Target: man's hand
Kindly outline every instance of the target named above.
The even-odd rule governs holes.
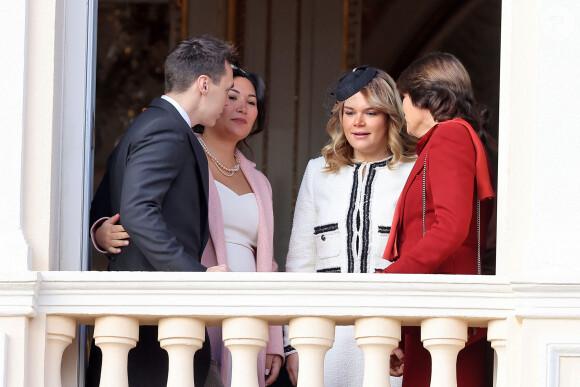
[[[206,272],[231,272],[231,271],[227,265],[223,264],[221,265],[219,265],[207,268]]]
[[[266,354],[266,365],[265,374],[267,377],[265,381],[265,385],[268,386],[274,382],[277,378],[279,374],[282,364],[282,357],[279,355]]]

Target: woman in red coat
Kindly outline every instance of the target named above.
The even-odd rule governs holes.
[[[397,82],[397,87],[404,97],[403,104],[408,133],[419,138],[416,147],[417,159],[398,201],[384,258],[394,262],[382,272],[389,273],[480,274],[480,246],[485,246],[487,227],[492,210],[494,194],[490,177],[489,159],[478,134],[484,133],[482,115],[474,99],[469,75],[459,60],[450,54],[434,53],[416,61],[403,72]],[[419,328],[405,328],[403,346],[405,353],[403,385],[415,387],[430,386],[431,360],[428,351],[422,347]],[[485,329],[478,329],[475,335],[470,328],[470,337],[465,349],[460,352],[457,365],[458,387],[476,387],[485,385]]]

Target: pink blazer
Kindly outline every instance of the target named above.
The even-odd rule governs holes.
[[[279,269],[274,259],[273,242],[273,230],[274,224],[271,186],[267,178],[255,168],[255,164],[245,158],[242,153],[236,150],[240,163],[240,169],[246,178],[255,195],[259,214],[258,237],[256,253],[256,268],[258,272],[275,272]],[[222,208],[216,184],[210,170],[209,177],[209,189],[208,212],[210,236],[202,257],[202,264],[207,267],[223,264],[227,264],[227,260]],[[258,359],[258,371],[260,387],[264,387],[265,381],[264,373],[266,354],[276,354],[284,358],[281,326],[269,326],[269,341],[265,350],[260,352]],[[221,327],[208,327],[208,333],[210,337],[213,357],[217,362],[221,370],[222,379],[226,381],[229,357],[221,340]]]

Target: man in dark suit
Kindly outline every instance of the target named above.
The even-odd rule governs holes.
[[[108,159],[107,171],[91,205],[91,223],[101,217],[119,213],[125,230],[131,235],[131,244],[110,260],[109,271],[227,271],[221,266],[208,269],[199,263],[208,238],[208,168],[206,156],[191,128],[195,125],[213,126],[223,110],[228,90],[234,85],[231,65],[236,64],[235,50],[225,42],[205,35],[182,41],[169,55],[165,64],[165,95],[154,100],[147,109],[136,118]],[[167,382],[168,357],[157,341],[157,326],[141,326],[138,345],[129,354],[129,382],[131,386],[165,386]],[[196,353],[194,364],[195,386],[204,386],[210,362],[209,340],[206,333],[205,345]],[[100,351],[92,351],[87,380],[89,385],[97,385],[100,374]]]

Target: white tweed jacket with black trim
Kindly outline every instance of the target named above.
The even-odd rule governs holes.
[[[388,160],[344,166],[336,173],[324,172],[325,162],[323,156],[309,161],[305,172],[296,203],[292,230],[286,264],[286,272],[319,272],[372,273],[387,266],[389,262],[382,257],[388,238],[397,201],[414,162],[399,162],[392,170],[387,167]]]

